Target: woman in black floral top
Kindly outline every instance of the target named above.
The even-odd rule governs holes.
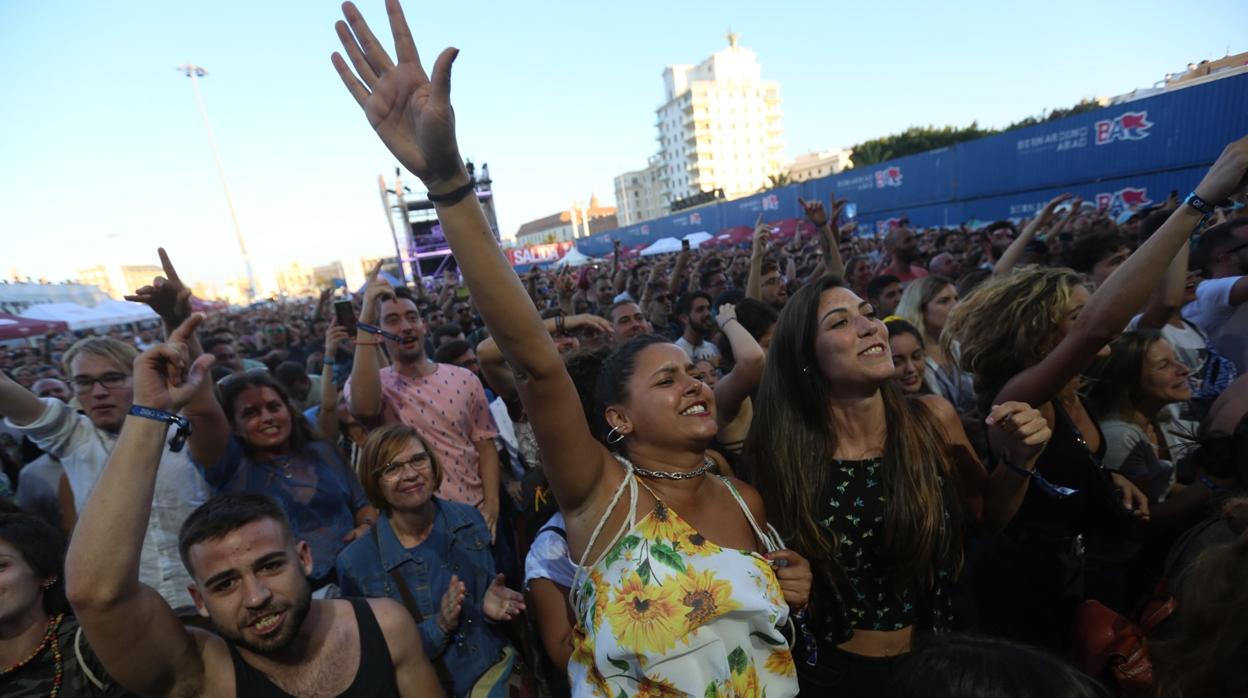
[[[787,543],[811,560],[816,578],[811,607],[795,649],[801,689],[819,695],[879,695],[895,670],[897,656],[909,651],[916,631],[941,631],[951,623],[950,589],[961,567],[963,526],[969,521],[1001,527],[1013,515],[1023,494],[1018,480],[986,476],[951,405],[939,396],[906,397],[896,384],[887,330],[871,307],[831,275],[804,287],[787,303],[777,325],[746,450],[747,467]],[[1022,403],[1009,403],[994,409],[987,422],[1011,443],[1016,463],[1029,463],[1049,436],[1039,412]]]

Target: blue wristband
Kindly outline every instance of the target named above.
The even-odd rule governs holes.
[[[386,331],[376,326],[361,322],[357,322],[357,327],[358,329],[367,333],[377,335],[395,342],[398,343],[402,343],[402,338],[392,333]]]
[[[177,452],[181,451],[192,432],[192,425],[189,419],[183,416],[158,409],[136,405],[132,405],[128,414],[176,426],[175,434],[169,443],[170,452]]]
[[[1210,490],[1213,495],[1217,496],[1223,494],[1226,489],[1216,483],[1206,475],[1202,474],[1198,476],[1198,481],[1203,485]]]

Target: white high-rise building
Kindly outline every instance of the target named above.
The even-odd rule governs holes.
[[[722,189],[728,199],[753,194],[768,183],[768,177],[784,170],[782,117],[779,82],[763,80],[755,51],[739,46],[737,34],[729,33],[729,46],[696,65],[670,65],[664,71],[666,101],[657,111],[659,154],[659,178],[664,198],[670,203],[701,192]]]

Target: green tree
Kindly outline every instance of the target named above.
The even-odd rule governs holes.
[[[780,173],[778,174],[768,175],[768,184],[762,187],[759,191],[765,191],[784,187],[793,183],[792,179],[788,173]]]

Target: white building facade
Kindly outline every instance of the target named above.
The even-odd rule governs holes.
[[[659,156],[653,156],[647,168],[618,175],[614,180],[614,185],[617,215],[620,225],[624,226],[643,221],[650,220],[666,215],[669,211],[660,180],[661,162]]]
[[[787,167],[787,173],[792,181],[797,182],[838,174],[851,165],[852,148],[843,150],[812,152],[797,156]]]
[[[784,172],[782,114],[779,82],[763,80],[755,52],[737,45],[737,35],[729,34],[729,46],[696,65],[670,65],[664,71],[665,103],[657,109],[659,182],[663,198],[669,203],[706,191],[722,189],[728,199],[752,194],[768,184],[768,176]]]

